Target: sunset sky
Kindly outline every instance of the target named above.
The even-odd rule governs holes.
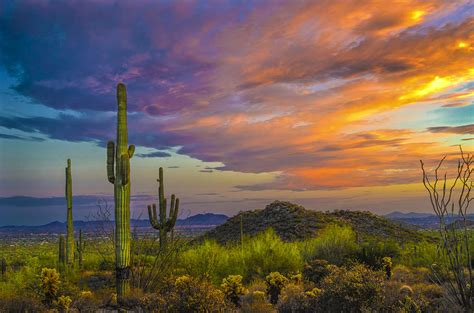
[[[106,178],[105,142],[115,138],[116,116],[115,85],[121,81],[127,85],[129,105],[129,141],[138,148],[132,161],[132,208],[134,217],[139,216],[156,195],[158,168],[164,167],[167,193],[175,192],[182,200],[182,216],[203,212],[218,212],[232,215],[241,210],[260,208],[276,199],[293,201],[316,210],[350,209],[369,210],[383,215],[392,211],[426,212],[431,209],[422,186],[419,159],[424,159],[430,167],[444,155],[457,155],[459,143],[469,152],[474,148],[474,2],[470,1],[330,1],[274,1],[0,1],[0,224],[38,224],[65,219],[64,170],[67,158],[72,158],[75,219],[84,219],[94,208],[98,198],[111,199],[113,188]]]

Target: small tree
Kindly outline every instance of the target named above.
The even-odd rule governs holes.
[[[441,251],[446,260],[447,275],[440,275],[443,267],[433,267],[435,279],[442,287],[446,288],[448,295],[452,301],[462,306],[468,313],[474,309],[474,280],[470,242],[472,235],[469,225],[468,215],[471,201],[474,199],[471,193],[474,183],[471,176],[474,171],[474,154],[465,154],[460,146],[460,157],[457,162],[457,170],[453,178],[444,173],[440,178],[439,171],[445,161],[446,156],[441,159],[434,171],[434,178],[430,179],[425,169],[423,161],[420,160],[423,174],[423,184],[428,192],[432,207],[439,220],[439,233],[441,237]]]

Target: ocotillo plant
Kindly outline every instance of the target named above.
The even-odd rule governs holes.
[[[80,229],[79,232],[79,238],[76,244],[77,255],[79,268],[82,268],[83,264],[83,254],[85,247],[85,243],[83,240],[82,233],[82,229]]]
[[[124,84],[120,83],[117,86],[117,103],[118,107],[117,122],[117,132],[116,145],[113,141],[109,141],[107,145],[107,174],[109,182],[114,184],[115,216],[115,245],[116,267],[116,279],[117,299],[119,304],[122,304],[124,298],[130,289],[131,269],[131,242],[130,219],[130,162],[136,147],[133,145],[128,146],[127,113],[127,103],[126,88]]]
[[[69,158],[67,161],[67,166],[65,169],[65,177],[66,181],[65,186],[65,193],[67,204],[67,223],[66,246],[66,260],[67,264],[72,265],[74,262],[74,251],[75,253],[74,244],[74,233],[72,211],[72,184],[71,165],[71,161]]]
[[[159,167],[159,179],[157,180],[159,183],[158,197],[159,211],[159,221],[156,213],[156,204],[148,205],[148,209],[149,219],[151,224],[153,228],[159,230],[160,244],[160,249],[163,250],[166,248],[167,242],[167,233],[173,230],[177,219],[179,207],[179,198],[176,198],[174,194],[171,195],[171,201],[170,208],[169,217],[166,216],[167,212],[167,201],[164,194],[164,189],[163,168]]]
[[[65,236],[61,235],[59,237],[59,254],[58,252],[59,258],[59,267],[63,269],[66,262],[66,250],[64,237]]]

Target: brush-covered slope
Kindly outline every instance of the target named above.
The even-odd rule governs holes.
[[[253,236],[262,231],[270,227],[285,241],[292,241],[304,239],[316,236],[319,231],[331,223],[342,225],[350,225],[361,238],[372,236],[376,236],[386,238],[391,238],[398,241],[417,241],[423,239],[423,235],[417,231],[393,222],[383,217],[368,212],[350,211],[321,212],[308,210],[301,206],[289,202],[275,201],[262,210],[244,211],[231,218],[226,222],[209,231],[198,239],[201,240],[205,238],[215,240],[220,243],[235,242],[240,241],[241,225],[245,236]]]

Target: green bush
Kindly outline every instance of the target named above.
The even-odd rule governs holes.
[[[222,279],[232,274],[238,274],[243,275],[244,273],[242,266],[241,256],[237,249],[232,247],[226,248],[213,241],[206,241],[201,244],[196,245],[183,252],[180,258],[180,265],[184,270],[185,273],[194,277],[201,279],[207,279],[216,284],[222,283]]]
[[[364,265],[358,264],[350,269],[343,267],[331,266],[331,273],[324,278],[321,283],[322,292],[318,302],[321,308],[325,312],[354,312],[377,311],[382,302],[383,296],[384,272],[373,271]]]
[[[391,241],[382,241],[378,238],[374,238],[360,244],[360,248],[357,254],[357,260],[361,263],[365,264],[374,270],[379,270],[383,269],[383,257],[398,258],[401,253],[400,247],[397,242]]]
[[[194,277],[208,279],[213,283],[217,285],[226,277],[234,274],[241,275],[246,282],[259,278],[264,278],[267,273],[277,271],[286,274],[297,272],[302,268],[302,262],[300,253],[296,244],[283,242],[270,228],[268,230],[253,237],[244,239],[244,249],[239,245],[227,246],[223,246],[211,241],[206,241],[201,244],[193,246],[182,253],[180,260],[180,265],[184,270],[185,273]]]
[[[272,229],[268,229],[268,230],[252,238],[247,239],[244,243],[244,264],[245,272],[244,276],[247,281],[258,278],[264,278],[267,273],[274,272],[279,272],[287,275],[301,270],[303,262],[297,244],[293,243],[285,243],[280,238]]]
[[[318,235],[317,238],[311,239],[299,244],[301,252],[305,260],[320,259],[326,260],[332,264],[342,265],[350,259],[356,258],[358,250],[358,246],[356,242],[356,235],[350,226],[343,226],[332,224],[323,229]]]

